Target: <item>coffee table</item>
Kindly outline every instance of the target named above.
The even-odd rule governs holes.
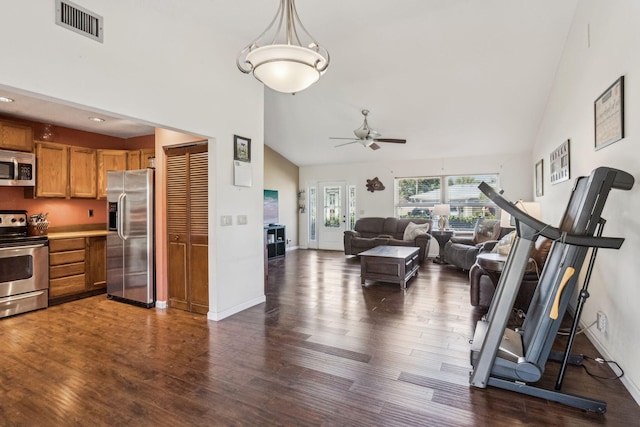
[[[361,283],[363,287],[367,279],[393,283],[399,283],[402,290],[406,293],[406,284],[410,278],[418,274],[419,261],[418,263],[419,247],[389,246],[379,246],[358,254],[361,260]]]

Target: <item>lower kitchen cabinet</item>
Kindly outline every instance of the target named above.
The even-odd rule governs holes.
[[[50,259],[49,306],[97,294],[106,292],[106,236],[92,236],[90,237],[79,237],[59,239],[50,239]]]
[[[85,291],[85,238],[70,238],[70,239],[50,240],[50,281],[49,298],[52,299],[63,296]]]
[[[89,291],[97,289],[101,289],[106,291],[106,236],[98,236],[94,237],[86,237],[86,264],[85,268],[86,274],[86,289]]]

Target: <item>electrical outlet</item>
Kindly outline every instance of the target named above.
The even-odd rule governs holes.
[[[597,311],[597,329],[602,332],[606,332],[607,326],[607,318],[605,314],[601,311]]]
[[[88,217],[93,217],[94,214],[93,209],[89,209],[88,212]]]

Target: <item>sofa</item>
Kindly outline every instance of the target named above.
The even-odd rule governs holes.
[[[538,283],[539,275],[542,271],[551,247],[552,241],[544,237],[538,237],[531,251],[530,256],[531,260],[524,274],[521,284],[520,289],[515,301],[514,308],[520,309],[526,312],[528,308]],[[474,264],[469,272],[470,296],[470,302],[472,306],[488,307],[492,300],[497,283],[494,283],[489,274],[478,264]]]
[[[344,245],[345,255],[355,255],[381,245],[419,247],[419,262],[422,263],[428,254],[431,237],[430,233],[432,226],[431,220],[419,219],[400,219],[392,217],[384,218],[380,217],[359,218],[355,223],[354,230],[348,230],[344,232]]]
[[[513,227],[500,227],[500,220],[479,218],[476,223],[472,234],[468,236],[459,236],[454,235],[445,245],[444,250],[444,258],[446,262],[466,271],[470,270],[474,263],[478,253],[491,251],[497,242],[503,237],[513,230]]]

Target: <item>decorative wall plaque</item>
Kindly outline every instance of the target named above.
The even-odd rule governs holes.
[[[368,178],[366,186],[368,191],[372,192],[377,191],[381,191],[385,189],[384,185],[379,181],[378,177],[376,177],[370,180]]]

